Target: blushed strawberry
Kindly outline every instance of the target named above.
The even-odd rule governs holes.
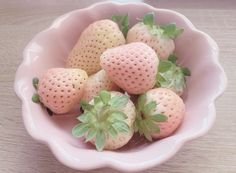
[[[173,54],[169,56],[168,60],[164,60],[160,61],[158,68],[158,73],[156,83],[156,85],[154,86],[158,87],[167,88],[172,90],[179,95],[182,95],[187,86],[186,85],[186,77],[191,75],[191,74],[188,68],[184,68],[179,66],[176,61],[177,61],[177,57]]]
[[[53,112],[57,114],[61,114],[66,113],[72,110],[76,104],[78,104],[82,96],[82,95],[86,81],[88,77],[85,71],[78,69],[53,68],[47,71],[39,80],[37,86],[36,84],[38,91],[38,97],[41,103],[42,103]],[[37,97],[37,95],[36,94],[33,98]]]
[[[109,92],[102,90],[104,91],[99,92],[101,93],[88,103],[82,101],[81,105],[85,113],[81,115],[77,119],[81,122],[73,128],[72,133],[75,137],[85,137],[87,143],[89,141],[95,145],[98,151],[102,151],[103,149],[112,150],[118,149],[128,143],[132,136],[134,132],[133,128],[133,124],[136,116],[135,107],[133,103],[128,96],[119,92]]]
[[[147,139],[151,141],[153,137],[155,139],[166,137],[172,134],[177,128],[181,123],[184,117],[185,113],[185,106],[182,99],[176,94],[172,91],[168,89],[162,88],[158,88],[150,90],[145,94],[141,95],[138,100],[137,109],[137,116],[135,124],[135,131],[139,131],[140,135],[144,135]]]
[[[159,60],[154,50],[145,44],[141,42],[136,42],[106,50],[101,56],[101,65],[113,82],[114,82],[121,88],[127,92],[131,94],[141,94],[152,88],[155,84],[156,77]]]
[[[72,50],[69,55],[66,63],[67,65],[65,66],[72,68],[78,68],[82,69],[86,71],[88,75],[95,73],[101,69],[100,64],[100,57],[101,55],[106,49],[114,47],[125,44],[125,39],[122,33],[119,29],[118,25],[114,22],[106,19],[107,20],[103,20],[97,21],[89,25],[83,32],[80,37],[78,41]]]
[[[140,41],[145,43],[154,49],[160,59],[166,59],[170,56],[169,55],[173,53],[175,48],[175,45],[173,40],[180,35],[183,31],[183,29],[178,29],[175,24],[171,24],[163,26],[159,26],[155,24],[154,17],[154,13],[149,13],[144,16],[144,17],[142,21],[134,25],[128,32],[126,40],[127,40],[127,43],[136,42]]]
[[[108,76],[104,70],[100,70],[100,71],[90,76],[89,77],[84,88],[84,93],[82,99],[82,100],[86,101],[90,101],[91,100],[96,96],[103,90],[112,91],[118,91],[119,89],[119,87],[113,82],[111,80]]]

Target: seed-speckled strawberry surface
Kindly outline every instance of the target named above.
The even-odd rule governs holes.
[[[162,114],[167,116],[168,120],[166,122],[158,123],[160,128],[160,133],[152,134],[152,137],[155,139],[166,137],[170,135],[175,131],[182,121],[184,117],[185,113],[185,106],[182,99],[175,93],[172,91],[168,89],[162,88],[158,88],[150,90],[146,93],[147,99],[147,103],[151,101],[155,101],[157,105],[156,109],[154,110],[153,114]]]
[[[171,53],[172,54],[174,52],[175,46],[174,42],[172,39],[166,38],[162,35],[161,34],[157,35],[153,35],[148,28],[148,26],[143,24],[144,23],[138,23],[132,27],[128,32],[126,40],[127,40],[127,43],[136,42],[143,42],[150,46],[153,50],[154,49],[160,59],[167,59]]]
[[[82,100],[89,101],[93,99],[93,97],[97,96],[100,92],[100,91],[104,90],[109,91],[118,91],[119,89],[119,87],[113,82],[111,80],[108,76],[104,70],[100,70],[100,71],[90,76],[89,77],[86,83],[86,85],[84,89]]]
[[[117,24],[110,20],[101,20],[95,22],[91,24],[84,30],[79,39],[77,43],[71,51],[67,60],[67,67],[78,68],[82,69],[86,71],[88,75],[95,73],[101,69],[100,64],[100,57],[101,55],[106,49],[122,45],[126,42],[124,37]]]
[[[38,93],[40,97],[40,101],[47,107],[53,111],[55,113],[60,114],[68,112],[77,104],[82,96],[83,91],[86,81],[88,77],[85,71],[78,69],[53,68],[51,69],[50,69],[40,78],[38,88]]]
[[[108,75],[116,84],[127,92],[133,94],[140,94],[145,92],[153,87],[155,83],[157,71],[157,67],[159,63],[159,60],[154,50],[145,44],[141,42],[136,42],[106,50],[101,56],[101,65]]]

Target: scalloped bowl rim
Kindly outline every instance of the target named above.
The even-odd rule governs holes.
[[[130,3],[106,2],[97,3],[85,8],[72,11],[61,16],[54,20],[50,27],[37,34],[28,44],[24,50],[23,57],[23,61],[19,67],[16,73],[14,88],[17,95],[22,101],[22,113],[25,126],[29,134],[35,139],[43,143],[48,145],[51,150],[58,160],[64,164],[72,168],[80,170],[88,170],[105,167],[109,167],[114,168],[118,170],[134,172],[132,171],[139,171],[153,167],[160,164],[164,162],[170,158],[182,147],[185,142],[195,139],[205,134],[212,126],[214,122],[215,118],[215,107],[214,103],[215,99],[221,95],[225,89],[227,85],[227,79],[224,71],[219,62],[218,57],[219,53],[219,49],[216,43],[210,36],[203,32],[195,28],[195,26],[183,15],[179,13],[172,10],[155,8],[147,4],[143,3]],[[212,101],[208,106],[209,112],[211,118],[209,121],[208,126],[199,130],[198,133],[192,134],[192,136],[186,136],[179,139],[174,148],[161,159],[155,159],[140,163],[127,164],[127,163],[117,160],[112,159],[108,160],[104,160],[95,162],[91,162],[90,164],[84,165],[69,156],[63,151],[54,138],[47,138],[39,132],[37,130],[31,123],[32,119],[26,119],[25,114],[29,113],[27,106],[27,99],[21,93],[21,88],[17,82],[17,75],[22,68],[23,68],[28,57],[26,54],[28,48],[40,34],[50,31],[57,23],[58,21],[62,20],[73,13],[79,11],[86,11],[91,10],[96,7],[102,5],[106,5],[111,4],[119,6],[126,5],[140,5],[145,6],[150,9],[156,11],[156,10],[161,11],[168,12],[178,16],[184,20],[192,32],[196,32],[202,35],[209,43],[214,49],[215,53],[215,57],[211,59],[214,64],[220,71],[220,86],[217,93],[212,97]]]

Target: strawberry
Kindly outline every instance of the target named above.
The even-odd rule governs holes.
[[[154,17],[154,13],[149,13],[144,16],[144,17],[142,21],[134,25],[128,32],[126,40],[127,40],[127,43],[136,42],[140,41],[145,43],[154,49],[160,59],[166,59],[168,58],[170,54],[172,54],[175,48],[175,45],[173,40],[183,32],[183,29],[178,29],[175,24],[171,24],[163,26],[161,26],[155,25]]]
[[[124,45],[106,50],[101,56],[101,65],[113,82],[115,82],[119,87],[123,89],[127,92],[131,94],[141,94],[152,88],[155,84],[156,77],[159,60],[154,50],[145,44],[141,42],[129,43],[131,44]]]
[[[162,88],[156,88],[149,91],[142,95],[138,98],[137,109],[137,116],[135,124],[135,131],[139,131],[140,135],[144,135],[148,140],[152,141],[152,138],[156,139],[166,137],[170,135],[175,131],[182,121],[185,113],[185,106],[182,99],[178,95],[172,91],[168,89]]]
[[[172,90],[178,94],[178,95],[182,95],[183,93],[186,88],[186,76],[190,76],[191,74],[188,68],[184,68],[179,66],[176,62],[177,61],[177,57],[173,54],[169,56],[168,60],[164,60],[160,61],[158,68],[158,73],[156,81],[156,87],[168,88]]]
[[[72,110],[76,104],[78,104],[82,96],[83,91],[86,81],[88,77],[85,71],[78,69],[53,68],[51,69],[50,69],[41,77],[39,81],[35,81],[38,79],[34,79],[33,83],[34,85],[38,90],[38,94],[34,95],[32,99],[36,102],[36,101],[40,101],[41,102],[48,108],[53,112],[57,114],[61,114],[66,113]]]
[[[67,60],[66,64],[67,67],[78,68],[82,69],[86,71],[88,75],[95,73],[101,69],[100,64],[100,57],[101,55],[106,49],[114,47],[125,44],[125,39],[122,33],[119,29],[118,25],[114,22],[110,20],[101,20],[93,23],[88,26],[82,33],[78,41],[70,53]]]
[[[134,132],[133,128],[133,124],[135,120],[136,113],[135,111],[135,107],[133,103],[128,96],[119,92],[113,92],[115,91],[110,92],[104,90],[100,92],[101,93],[88,103],[86,102],[81,102],[82,109],[84,110],[84,113],[77,118],[81,122],[73,128],[72,132],[73,136],[78,137],[85,137],[85,142],[89,141],[96,146],[97,151],[102,151],[103,149],[112,150],[118,149],[128,143],[132,136]]]
[[[104,70],[100,70],[100,71],[90,76],[89,77],[86,83],[86,85],[84,89],[84,93],[82,99],[82,100],[87,101],[89,101],[93,99],[93,97],[97,96],[100,92],[100,91],[104,90],[111,91],[118,91],[119,89],[119,87],[113,82],[110,79]]]

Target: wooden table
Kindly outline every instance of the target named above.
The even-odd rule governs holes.
[[[0,3],[0,173],[68,173],[83,172],[73,170],[64,166],[56,160],[47,147],[35,141],[29,136],[24,127],[21,114],[21,103],[14,94],[13,87],[14,78],[16,69],[22,60],[22,50],[35,34],[47,27],[58,16],[75,9],[85,7],[97,1],[94,0],[66,0],[58,2],[55,0],[40,0],[36,1],[22,0],[1,0]],[[218,0],[214,1],[206,1],[190,2],[187,0],[180,0],[172,1],[164,0],[154,1],[150,0],[146,2],[159,7],[169,8],[173,9],[185,15],[201,30],[211,35],[217,42],[221,51],[220,56],[220,60],[228,76],[228,87],[224,95],[219,98],[216,103],[217,113],[217,119],[214,126],[207,135],[197,140],[188,143],[171,159],[162,165],[145,171],[151,173],[157,172],[164,173],[236,173],[236,167],[236,85],[236,4],[234,0],[222,1]],[[116,173],[119,172],[108,168],[91,171],[90,173],[109,173]]]

